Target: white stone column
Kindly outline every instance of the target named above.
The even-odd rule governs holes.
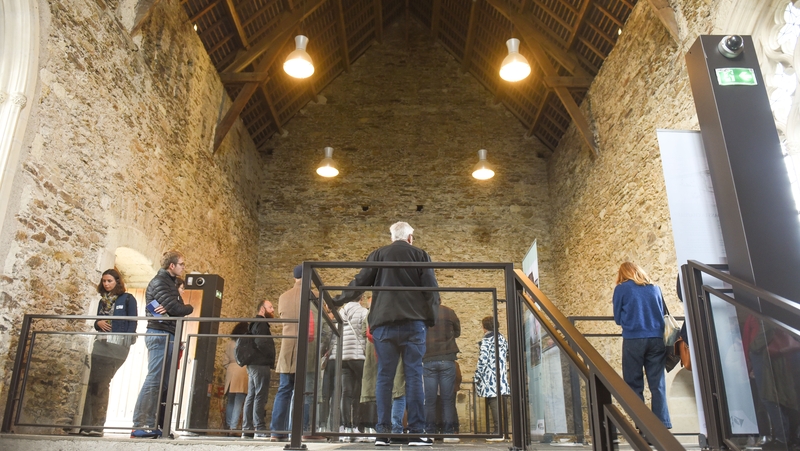
[[[30,104],[35,92],[38,70],[39,40],[39,6],[37,0],[0,0],[0,231],[6,215],[14,176],[17,171],[24,134],[31,109]]]

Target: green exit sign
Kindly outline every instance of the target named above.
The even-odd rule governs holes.
[[[729,86],[738,85],[753,86],[757,85],[757,81],[755,71],[751,68],[720,68],[716,70],[717,79],[720,86]]]

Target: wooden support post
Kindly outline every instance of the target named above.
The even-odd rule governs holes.
[[[479,0],[472,0],[470,8],[470,12],[467,35],[465,45],[464,56],[462,62],[462,70],[467,73],[469,69],[471,53],[474,46],[475,36],[477,26],[478,2]]]

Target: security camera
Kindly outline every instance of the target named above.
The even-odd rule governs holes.
[[[205,283],[205,279],[202,277],[198,277],[195,284],[197,287],[201,287],[204,286]]]
[[[742,37],[738,35],[728,35],[723,38],[718,45],[718,49],[723,56],[730,59],[734,58],[738,56],[742,53],[744,47],[744,43]]]

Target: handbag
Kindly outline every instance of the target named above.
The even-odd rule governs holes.
[[[664,334],[663,334],[665,346],[669,347],[673,346],[679,337],[680,331],[680,327],[677,322],[672,316],[669,312],[666,302],[662,301],[664,306]]]
[[[691,358],[688,344],[681,337],[676,342],[674,346],[675,353],[679,356],[682,367],[689,371],[693,370],[692,369]]]
[[[681,356],[676,353],[676,348],[678,343],[682,343],[681,339],[672,346],[666,346],[665,359],[665,368],[667,372],[669,372],[676,367],[679,362],[681,362]]]

